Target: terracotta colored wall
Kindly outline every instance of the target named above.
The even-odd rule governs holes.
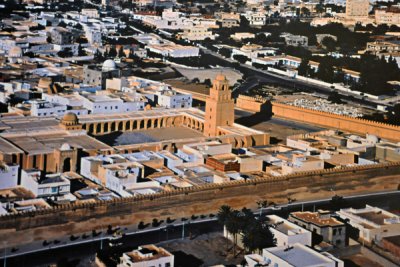
[[[109,201],[99,201],[95,203],[85,203],[69,205],[61,205],[51,209],[38,210],[33,212],[21,212],[20,214],[0,216],[0,235],[10,246],[35,240],[49,239],[71,234],[87,232],[96,229],[103,229],[110,225],[137,225],[140,221],[151,222],[153,218],[164,219],[168,217],[174,218],[189,217],[193,214],[204,214],[215,213],[221,205],[226,204],[238,209],[244,207],[255,207],[258,200],[265,199],[278,203],[286,202],[289,195],[298,200],[307,200],[317,198],[325,198],[330,195],[333,187],[338,194],[348,194],[372,192],[397,189],[399,184],[398,177],[400,173],[400,163],[392,163],[346,168],[335,170],[326,170],[315,172],[308,172],[279,177],[269,177],[243,181],[230,182],[219,184],[207,184],[193,188],[175,190],[152,195],[140,196]]]
[[[399,257],[400,259],[400,246],[396,245],[396,244],[389,241],[384,238],[383,237],[382,242],[383,247],[389,251],[397,257]]]
[[[371,134],[379,136],[379,137],[396,141],[400,141],[400,127],[398,126],[372,121],[333,114],[325,112],[312,110],[280,103],[276,102],[272,102],[272,111],[274,116],[280,117],[312,124],[330,128],[362,134]]]
[[[240,164],[236,162],[229,162],[225,164],[226,163],[221,162],[216,159],[210,157],[206,159],[206,165],[216,169],[216,170],[226,172],[231,171],[235,171],[239,172],[240,170]]]
[[[236,100],[236,107],[239,108],[255,112],[259,112],[262,110],[262,106],[267,102],[267,99],[261,98],[256,98],[248,96],[240,95],[239,96]]]

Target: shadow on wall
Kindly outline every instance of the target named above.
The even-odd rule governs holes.
[[[235,120],[235,124],[236,123],[243,125],[247,127],[251,127],[260,123],[268,120],[271,119],[272,115],[273,115],[272,110],[272,105],[269,101],[261,106],[261,110],[258,112],[249,116],[239,118]]]

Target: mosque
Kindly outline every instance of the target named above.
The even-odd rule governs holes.
[[[78,116],[72,113],[65,114],[61,119],[57,118],[26,117],[18,116],[5,116],[0,119],[0,159],[7,163],[19,164],[23,169],[36,168],[46,172],[79,171],[80,157],[102,154],[109,154],[128,153],[145,150],[168,150],[174,152],[185,144],[213,140],[231,144],[236,148],[266,145],[269,144],[269,134],[234,123],[234,101],[231,97],[228,80],[220,73],[215,80],[206,101],[206,112],[194,108],[180,109],[162,109],[113,114],[94,114]],[[168,136],[167,131],[176,133],[169,137],[154,141],[133,143],[114,146],[101,141],[100,137],[109,134],[117,133],[123,135],[147,134],[146,132],[155,130],[161,136]],[[184,133],[190,133],[186,137]]]

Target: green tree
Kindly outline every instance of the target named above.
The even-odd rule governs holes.
[[[229,217],[232,212],[233,211],[231,207],[227,205],[222,205],[219,210],[217,215],[218,221],[221,225],[225,225]]]
[[[246,63],[249,59],[247,56],[241,55],[234,55],[233,58],[238,61],[238,62],[242,64]]]
[[[324,47],[329,51],[331,52],[336,50],[336,48],[337,42],[331,37],[326,37],[324,38],[323,38],[322,42],[321,42]]]
[[[115,47],[114,46],[110,48],[108,52],[108,57],[111,58],[115,58],[117,55],[117,51]]]
[[[246,29],[247,31],[249,26],[250,26],[249,22],[244,16],[240,16],[240,28],[242,29]]]
[[[78,47],[78,56],[86,56],[87,55],[81,44],[79,44]]]
[[[227,220],[225,224],[226,230],[233,235],[233,243],[234,241],[233,252],[234,256],[236,256],[237,236],[241,230],[242,225],[242,221],[240,212],[237,210],[233,210]]]
[[[389,109],[388,114],[388,122],[392,124],[399,125],[400,125],[400,104],[396,104],[396,105]]]
[[[231,50],[228,48],[224,47],[220,49],[219,52],[220,54],[226,58],[230,58],[231,56]]]
[[[96,49],[96,52],[94,54],[94,59],[97,61],[104,61],[104,57],[98,49]]]
[[[300,14],[306,17],[309,17],[310,15],[310,10],[306,7],[302,7],[300,11]]]
[[[320,4],[317,4],[315,8],[317,13],[320,14],[321,17],[321,14],[325,11],[324,7],[322,3],[318,3]]]
[[[58,56],[64,58],[68,57],[72,57],[73,55],[71,48],[66,48],[62,50],[57,53]]]
[[[303,58],[297,70],[298,70],[298,75],[308,77],[311,73],[311,69],[308,58]]]
[[[318,65],[317,78],[319,79],[326,82],[331,83],[334,81],[334,62],[331,57],[323,57],[320,62],[319,67]]]
[[[224,206],[221,206],[217,214],[218,221],[221,225],[225,227],[225,226],[231,215],[233,211],[231,207],[227,205],[222,205]],[[226,244],[227,246],[228,244],[228,239]]]
[[[270,227],[267,222],[259,218],[260,219],[255,219],[248,224],[243,231],[242,241],[247,251],[251,253],[258,249],[259,253],[262,249],[270,247],[275,246],[276,240],[273,234],[270,229]]]
[[[121,58],[126,57],[125,52],[124,54],[123,48],[121,45],[118,51],[118,57]]]
[[[62,22],[59,22],[58,27],[64,27],[65,28],[67,26],[65,22],[64,21],[60,21]]]
[[[332,91],[328,97],[328,101],[331,101],[332,103],[341,104],[343,103],[340,96],[338,92],[334,91],[333,92]]]
[[[77,23],[74,27],[75,29],[82,30],[83,28],[83,26],[79,23]]]

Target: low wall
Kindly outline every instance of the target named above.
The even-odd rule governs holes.
[[[54,238],[101,229],[105,229],[109,225],[137,225],[140,221],[151,222],[153,218],[159,219],[189,217],[194,214],[205,214],[216,213],[220,206],[226,204],[238,209],[244,207],[255,208],[257,200],[264,199],[278,203],[287,202],[287,197],[304,200],[329,198],[332,194],[331,189],[335,187],[337,194],[346,195],[397,189],[399,185],[398,178],[400,174],[400,162],[367,166],[362,166],[301,173],[278,177],[267,177],[254,179],[246,181],[238,181],[219,184],[208,184],[192,188],[181,189],[150,195],[133,197],[93,203],[86,203],[62,205],[53,208],[0,216],[0,235],[9,247],[38,240],[50,240]]]
[[[274,116],[281,117],[286,119],[298,121],[326,127],[333,129],[352,132],[360,134],[372,134],[385,139],[396,141],[400,141],[400,127],[398,126],[367,120],[329,113],[321,111],[314,110],[293,106],[277,102],[272,102],[272,112]]]

